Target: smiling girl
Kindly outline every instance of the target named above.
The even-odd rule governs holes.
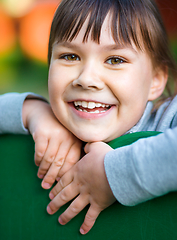
[[[67,172],[61,178],[50,194],[52,200],[47,209],[48,213],[53,214],[65,203],[75,198],[69,207],[59,218],[60,224],[65,224],[80,212],[86,205],[91,204],[80,231],[83,235],[90,230],[100,212],[117,200],[124,205],[133,205],[177,189],[177,147],[177,106],[176,87],[174,93],[171,93],[168,79],[169,69],[173,74],[173,81],[176,86],[176,66],[169,49],[167,36],[157,7],[154,0],[63,0],[56,12],[52,25],[49,46],[49,95],[52,109],[58,120],[71,132],[78,138],[88,143],[85,148],[86,155]],[[161,131],[160,135],[146,139],[142,139],[129,146],[113,150],[107,143],[125,134],[142,131]],[[168,95],[164,98],[163,94],[165,87]],[[159,99],[154,107],[152,101]]]

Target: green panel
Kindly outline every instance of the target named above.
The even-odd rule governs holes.
[[[124,146],[129,145],[134,142],[142,138],[146,138],[150,137],[155,136],[161,133],[162,132],[154,131],[143,131],[145,132],[141,131],[143,132],[137,132],[124,135],[113,140],[108,143],[111,147],[115,149],[116,148],[118,148]]]
[[[0,148],[1,156],[0,167],[1,171],[0,176],[1,189],[0,194],[0,240],[77,240],[81,239],[92,240],[96,239],[99,240],[157,240],[177,240],[177,193],[171,193],[167,195],[147,202],[134,207],[126,207],[116,203],[102,212],[98,218],[92,230],[84,236],[79,233],[79,229],[86,213],[86,209],[63,227],[57,221],[59,214],[63,212],[66,206],[62,207],[57,213],[51,216],[47,214],[46,207],[49,202],[48,195],[49,191],[42,189],[40,185],[41,180],[37,179],[37,168],[34,163],[34,145],[31,136],[9,135],[0,135]]]

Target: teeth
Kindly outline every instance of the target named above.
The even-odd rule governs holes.
[[[100,113],[99,110],[97,110],[93,113]],[[101,111],[104,112],[106,111]]]
[[[77,106],[77,110],[82,112],[97,113],[103,113],[107,111],[107,109],[103,110],[94,109],[96,110],[94,111],[87,111],[87,109],[92,109],[101,107],[104,108],[106,108],[104,107],[108,108],[111,106],[109,105],[96,102],[92,102],[80,101],[75,101],[74,104],[76,108]],[[81,106],[82,106],[82,108],[78,107]]]
[[[82,106],[84,108],[95,109],[93,108],[100,107],[104,107],[102,108],[107,107],[107,108],[111,105],[107,105],[100,103],[91,102],[81,101],[75,101],[74,104],[77,108],[77,106]]]
[[[97,105],[93,102],[88,102],[88,108],[90,109],[94,109],[96,106]]]
[[[87,108],[88,108],[88,103],[84,101],[82,101],[81,104],[82,107]]]
[[[81,112],[92,113],[90,114],[95,113],[93,114],[98,113],[102,113],[106,112],[106,110],[102,111],[96,110],[97,111],[88,112],[88,111],[84,109],[82,110],[83,109],[79,109],[77,110]]]
[[[95,103],[96,107],[101,107],[103,105],[100,103]]]
[[[81,101],[77,101],[77,103],[75,100],[74,105],[77,106],[81,106],[82,104],[82,102]]]

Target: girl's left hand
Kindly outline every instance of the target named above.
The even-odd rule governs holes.
[[[53,214],[63,205],[74,198],[75,199],[66,210],[59,218],[59,222],[63,225],[70,221],[74,217],[87,205],[90,204],[89,208],[84,221],[80,229],[81,234],[85,234],[91,229],[94,224],[96,219],[100,212],[115,202],[116,200],[109,186],[105,172],[104,167],[104,160],[105,154],[113,149],[105,143],[101,142],[95,142],[97,143],[86,144],[85,149],[86,155],[72,167],[69,171],[64,174],[60,180],[52,190],[49,195],[52,200],[47,207],[47,211],[49,214]]]

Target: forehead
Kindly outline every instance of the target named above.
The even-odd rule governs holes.
[[[112,35],[111,26],[111,13],[108,13],[105,18],[101,27],[100,32],[100,37],[99,41],[102,42],[104,39],[104,41],[108,41],[115,42]],[[75,40],[75,38],[79,39],[84,42],[84,41],[93,40],[94,40],[92,34],[92,28],[90,31],[87,37],[88,38],[84,40],[85,33],[86,33],[88,28],[90,16],[88,16],[83,24],[83,25],[78,33],[74,38]],[[73,33],[74,31],[76,29],[73,29]],[[93,26],[92,27],[93,29]],[[71,34],[72,36],[72,33]]]

